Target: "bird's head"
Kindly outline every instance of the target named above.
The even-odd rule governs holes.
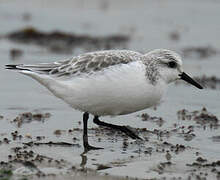
[[[176,53],[172,51],[164,49],[157,49],[145,54],[145,56],[148,62],[151,62],[152,66],[156,66],[158,68],[156,68],[162,79],[167,83],[168,83],[181,79],[195,86],[200,89],[203,89],[203,87],[199,84],[183,71],[182,66],[182,61],[180,56]]]

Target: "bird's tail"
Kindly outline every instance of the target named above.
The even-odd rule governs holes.
[[[59,63],[42,63],[38,64],[25,64],[9,65],[5,65],[5,68],[11,70],[16,70],[20,72],[33,72],[41,74],[49,74],[50,71],[54,68],[58,67],[59,65]]]
[[[16,64],[18,65],[5,65],[5,69],[14,70],[21,70],[19,71],[24,70],[30,71],[30,69],[26,68],[21,64]]]
[[[49,75],[48,77],[48,72],[50,69],[45,67],[48,64],[37,64],[33,65],[27,64],[20,64],[14,65],[8,64],[10,65],[5,65],[5,69],[12,70],[16,71],[20,73],[31,77],[39,82],[45,86],[49,89],[50,89],[47,85],[49,81],[50,81],[54,78],[51,78]]]

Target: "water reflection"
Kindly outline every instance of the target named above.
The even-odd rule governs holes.
[[[81,166],[83,170],[84,169],[87,163],[87,151],[86,153],[85,151],[81,154],[80,155],[82,159],[81,158],[80,168]]]

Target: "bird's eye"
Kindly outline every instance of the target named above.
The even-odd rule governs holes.
[[[172,68],[176,68],[177,67],[177,63],[173,61],[170,61],[168,64],[169,67]]]

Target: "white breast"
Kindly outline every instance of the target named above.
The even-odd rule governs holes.
[[[62,99],[76,109],[96,115],[102,116],[105,115],[117,115],[126,114],[141,110],[157,104],[160,100],[164,91],[165,85],[161,80],[156,85],[152,85],[151,83],[146,80],[145,71],[145,66],[140,62],[132,62],[132,63],[114,66],[103,71],[97,72],[89,76],[85,76],[75,77],[67,80],[63,80],[59,82],[60,86],[52,88],[54,94]]]

